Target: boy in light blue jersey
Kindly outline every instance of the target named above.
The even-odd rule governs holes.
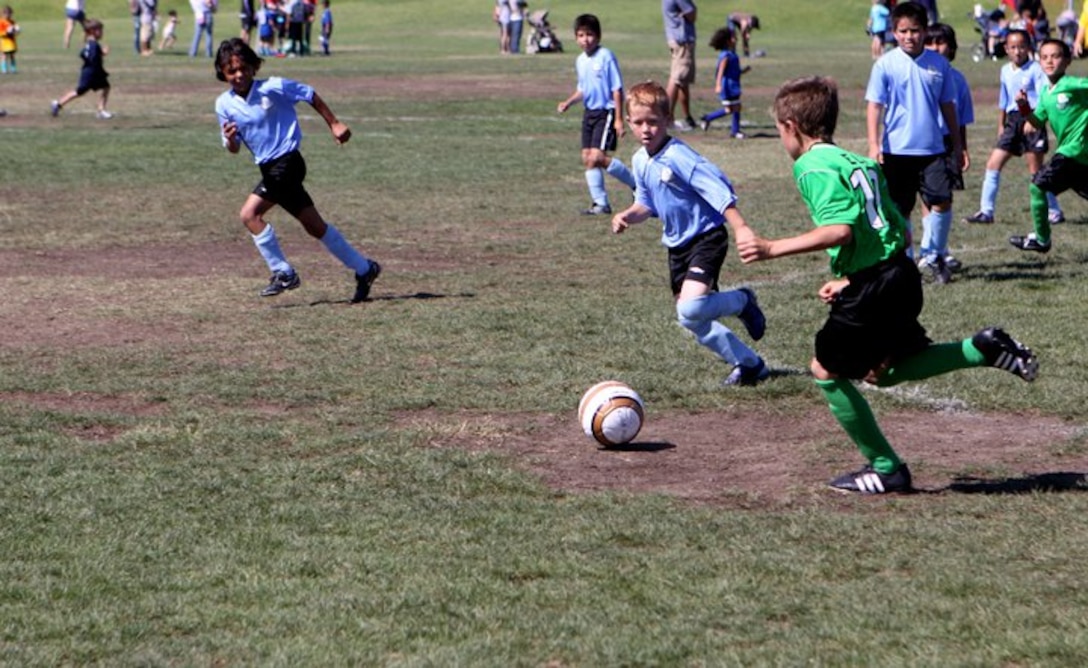
[[[970,165],[967,137],[967,126],[974,123],[973,102],[969,85],[963,74],[953,66],[950,71],[954,81],[956,90],[955,104],[959,127],[955,130],[959,134],[964,156],[964,170],[968,169]],[[949,272],[959,272],[963,264],[950,253],[948,247],[949,226],[945,228],[932,226],[924,230],[920,246],[923,256],[934,252],[943,257],[945,266]],[[946,58],[950,64],[954,61],[958,47],[954,29],[947,24],[937,23],[928,27],[926,31],[925,46]],[[942,115],[939,119],[946,149],[946,165],[952,185],[952,190],[964,191],[963,171],[958,169],[951,154],[952,142],[949,130]],[[947,280],[947,276],[942,274],[932,276],[936,281]],[[923,215],[928,216],[930,212],[923,202]],[[933,266],[927,265],[923,269],[933,270]]]
[[[310,235],[319,240],[331,254],[355,272],[356,287],[352,303],[368,300],[371,287],[381,271],[380,265],[361,254],[345,240],[337,228],[323,219],[303,185],[307,167],[299,151],[302,135],[294,106],[301,101],[310,104],[328,125],[337,144],[343,144],[351,138],[350,129],[338,119],[311,86],[275,76],[261,81],[254,78],[263,61],[240,37],[221,42],[215,62],[217,78],[231,87],[217,98],[215,106],[224,145],[230,153],[237,153],[243,144],[252,152],[254,161],[260,168],[262,179],[247,198],[239,215],[272,273],[270,282],[259,294],[266,298],[300,287],[300,278],[281,250],[273,227],[264,220],[264,215],[277,203],[299,221]]]
[[[878,59],[883,55],[886,41],[890,11],[883,0],[873,0],[866,26],[868,33],[871,37],[871,55],[874,61]]]
[[[925,9],[913,2],[903,2],[892,11],[892,26],[899,46],[885,54],[873,65],[866,93],[869,156],[882,164],[892,199],[903,216],[909,220],[918,193],[930,211],[923,219],[924,233],[935,239],[946,235],[951,223],[952,184],[946,167],[944,137],[938,119],[943,116],[946,127],[959,127],[955,105],[955,86],[948,60],[936,53],[925,49],[923,38],[927,20]],[[946,282],[949,274],[941,254],[931,250],[920,258],[920,264],[936,279]],[[960,172],[965,166],[963,150],[958,133],[952,133],[951,159]]]
[[[665,88],[654,82],[644,82],[633,87],[627,101],[628,122],[642,146],[631,159],[636,185],[635,203],[612,218],[612,231],[620,235],[630,226],[656,216],[663,222],[662,242],[668,249],[671,287],[680,324],[693,333],[699,343],[733,366],[723,385],[753,385],[770,376],[764,360],[717,319],[729,315],[737,315],[753,340],[761,339],[765,331],[765,319],[752,289],[746,287],[722,292],[718,290],[719,275],[728,249],[729,238],[726,223],[733,229],[739,240],[752,234],[736,206],[736,196],[728,179],[719,169],[681,141],[668,135],[671,118],[671,103]]]
[[[1029,105],[1034,108],[1042,91],[1049,86],[1049,81],[1036,60],[1031,59],[1031,38],[1025,30],[1010,30],[1004,46],[1009,60],[1000,71],[998,138],[986,165],[978,211],[962,220],[968,223],[990,224],[994,222],[997,196],[999,192],[1001,171],[1013,156],[1024,156],[1031,177],[1042,167],[1043,157],[1049,149],[1047,132],[1025,132],[1024,121],[1017,108],[1016,97],[1022,90],[1026,94]],[[1057,198],[1053,193],[1046,193],[1049,220],[1053,223],[1064,222],[1064,216]]]
[[[610,50],[600,45],[601,31],[599,20],[592,14],[584,14],[577,17],[574,23],[574,32],[579,46],[583,51],[576,60],[577,87],[571,95],[557,105],[558,113],[565,113],[575,102],[582,101],[584,109],[581,142],[581,153],[587,183],[592,202],[590,207],[582,211],[583,215],[608,215],[612,213],[604,176],[606,172],[630,188],[635,188],[634,180],[625,164],[607,154],[616,149],[618,139],[625,133],[623,114],[623,82],[617,60]]]

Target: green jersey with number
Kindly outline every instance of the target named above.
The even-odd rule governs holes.
[[[1088,86],[1088,78],[1065,75],[1041,93],[1034,114],[1038,120],[1050,124],[1057,141],[1055,152],[1088,165]]]
[[[883,172],[876,161],[847,151],[833,144],[820,143],[813,146],[794,162],[794,178],[816,226],[846,224],[852,227],[852,239],[848,244],[827,249],[832,273],[838,277],[846,276],[875,265],[894,256],[906,247],[907,223],[891,201]]]

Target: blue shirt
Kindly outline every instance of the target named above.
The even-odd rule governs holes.
[[[1049,84],[1049,80],[1037,61],[1029,60],[1021,67],[1017,67],[1014,63],[1010,62],[1003,66],[1000,72],[999,108],[1003,109],[1006,113],[1017,110],[1016,96],[1021,89],[1027,93],[1029,105],[1034,109],[1037,105],[1039,95]]]
[[[615,103],[612,92],[623,89],[623,83],[617,60],[611,51],[604,47],[599,47],[591,56],[583,52],[577,57],[575,65],[578,80],[577,89],[581,92],[585,109],[592,110],[615,109]]]
[[[964,75],[958,70],[953,67],[951,72],[956,88],[956,96],[954,101],[958,122],[961,127],[974,123],[973,101],[968,83]],[[942,134],[946,135],[950,134],[941,115],[939,119],[942,130]]]
[[[239,140],[251,151],[256,164],[263,164],[298,149],[302,139],[302,135],[294,105],[299,102],[312,102],[314,93],[313,87],[295,81],[278,77],[272,77],[266,80],[255,80],[247,97],[243,99],[231,89],[223,93],[217,98],[215,106],[220,127],[229,120],[237,124]]]
[[[694,22],[685,21],[684,14],[695,11],[695,4],[689,0],[662,0],[662,11],[667,42],[680,44],[694,42],[696,38]]]
[[[876,35],[883,35],[888,29],[888,19],[890,15],[890,11],[884,4],[874,4],[870,11],[870,33]]]
[[[669,248],[681,247],[699,235],[723,225],[725,209],[736,204],[736,197],[730,181],[718,167],[701,156],[685,143],[671,137],[656,155],[651,157],[644,146],[632,156],[632,169],[636,184],[635,201],[650,210],[653,216],[659,218],[663,225],[662,244]]]
[[[735,101],[740,99],[741,95],[741,67],[739,57],[733,52],[729,50],[722,50],[719,54],[717,67],[721,68],[722,61],[728,59],[722,74],[722,84],[719,96],[720,100],[725,101]]]
[[[950,65],[944,57],[934,51],[926,49],[914,59],[899,47],[882,56],[873,66],[866,93],[866,101],[884,105],[882,152],[895,155],[914,155],[918,156],[941,155],[945,152],[940,120],[942,103],[955,103],[956,91]]]

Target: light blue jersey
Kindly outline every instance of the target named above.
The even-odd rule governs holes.
[[[255,164],[263,164],[298,149],[302,139],[302,135],[294,105],[299,102],[313,102],[314,89],[308,85],[278,77],[272,77],[266,80],[255,80],[246,99],[241,98],[232,89],[223,93],[217,98],[215,107],[220,126],[229,121],[234,122],[238,128],[238,138],[252,153]]]
[[[973,124],[975,120],[973,106],[973,101],[970,88],[965,76],[958,70],[953,67],[951,70],[952,77],[955,83],[956,95],[954,103],[956,107],[957,118],[960,126],[965,126]],[[939,122],[943,135],[949,135],[948,127],[946,127],[943,115],[939,115]]]
[[[644,146],[633,155],[632,164],[636,185],[636,202],[650,210],[653,216],[659,218],[663,224],[662,244],[669,248],[683,246],[699,235],[724,224],[723,211],[737,202],[731,182],[718,167],[704,158],[683,142],[671,137],[656,155],[650,156]]]
[[[1000,72],[1000,88],[998,106],[1007,113],[1017,110],[1016,97],[1020,90],[1024,90],[1027,95],[1029,104],[1033,109],[1037,107],[1039,94],[1049,85],[1049,80],[1037,61],[1029,60],[1021,67],[1017,67],[1014,63],[1010,62],[1003,66]]]
[[[890,11],[884,4],[874,4],[870,10],[870,34],[877,35],[883,37],[884,33],[888,30]]]
[[[917,58],[913,58],[897,47],[881,57],[873,66],[866,93],[866,101],[884,106],[882,151],[889,154],[911,156],[941,155],[945,152],[940,121],[942,103],[955,102],[955,85],[948,60],[934,51],[924,50]]]
[[[577,88],[583,97],[583,104],[586,110],[602,110],[615,108],[613,92],[623,89],[623,83],[617,60],[612,52],[604,47],[598,47],[591,56],[583,52],[576,60],[575,67],[577,75]]]

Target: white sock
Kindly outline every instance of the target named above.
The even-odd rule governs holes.
[[[251,235],[258,250],[271,272],[294,273],[294,269],[286,259],[279,245],[278,240],[272,225],[267,224],[264,230],[257,235]]]

